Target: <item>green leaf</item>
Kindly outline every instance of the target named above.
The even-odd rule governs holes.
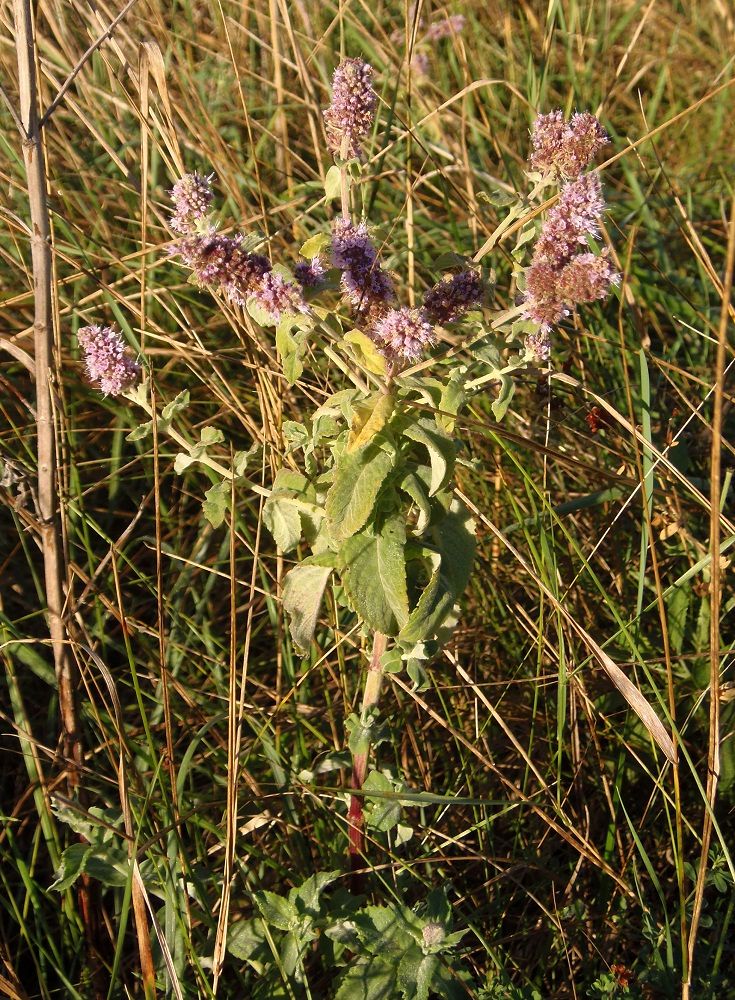
[[[261,305],[255,298],[252,297],[247,300],[246,305],[247,312],[258,325],[266,328],[276,325],[276,321],[272,314]]]
[[[464,389],[465,371],[461,370],[453,372],[443,389],[439,405],[439,409],[445,412],[437,415],[437,422],[443,430],[450,434],[454,431],[457,415],[467,399]]]
[[[302,532],[302,526],[300,514],[291,497],[273,493],[267,500],[263,508],[263,520],[266,526],[273,536],[280,549],[286,554],[297,546],[301,538]]]
[[[84,872],[87,859],[94,850],[93,846],[87,843],[74,843],[65,849],[61,857],[59,866],[55,874],[55,879],[49,888],[61,892],[72,886],[80,875]]]
[[[164,421],[170,422],[176,414],[183,411],[189,404],[190,397],[189,390],[183,390],[170,402],[163,407],[161,415]]]
[[[491,405],[492,412],[498,422],[503,418],[509,406],[515,391],[515,380],[508,375],[504,374],[499,374],[500,388],[497,396]]]
[[[366,797],[371,806],[367,816],[368,827],[381,832],[388,832],[397,825],[401,817],[402,808],[400,800],[395,797],[395,789],[389,778],[378,771],[371,771],[365,780],[362,791],[384,793],[375,797],[367,795]],[[385,793],[389,793],[389,797],[384,797]]]
[[[266,938],[263,921],[259,918],[252,919],[240,921],[234,924],[230,925],[228,933],[227,950],[237,958],[248,962],[261,976],[265,970],[265,948]]]
[[[395,397],[390,393],[382,393],[365,401],[365,405],[356,410],[351,427],[346,450],[351,452],[357,450],[371,441],[374,436],[382,431],[390,419],[395,407]]]
[[[327,233],[318,233],[306,240],[302,245],[299,252],[301,256],[308,260],[311,260],[319,256],[327,247],[331,245],[331,235]]]
[[[378,958],[371,959],[359,959],[349,966],[341,980],[334,1000],[386,1000],[396,996],[395,969]]]
[[[212,445],[221,443],[225,441],[225,437],[222,431],[217,428],[206,426],[200,431],[200,443],[205,447]]]
[[[326,567],[302,564],[292,568],[285,577],[283,591],[283,606],[289,617],[290,633],[295,646],[303,655],[307,655],[314,633],[325,588],[332,571],[332,567]]]
[[[358,364],[371,373],[383,376],[386,371],[386,358],[377,348],[374,342],[364,332],[353,330],[345,335],[343,339],[350,347]]]
[[[336,466],[334,483],[327,494],[325,508],[331,532],[336,540],[347,538],[362,528],[372,512],[379,493],[394,462],[394,457],[382,449],[373,441],[356,451],[343,453]]]
[[[434,420],[427,418],[421,418],[404,429],[404,436],[425,446],[428,452],[431,466],[431,478],[429,494],[431,497],[447,485],[453,473],[456,454],[456,448],[453,440],[442,430],[438,426]]]
[[[400,632],[399,639],[402,643],[416,643],[435,637],[444,622],[451,613],[454,605],[466,587],[472,567],[475,547],[474,522],[465,509],[455,500],[446,516],[429,531],[437,550],[438,563],[428,584],[411,614],[408,623]]]
[[[176,455],[174,463],[174,472],[177,474],[182,474],[188,467],[196,462],[196,459],[189,454],[183,452]]]
[[[352,608],[361,620],[374,630],[393,636],[407,623],[409,613],[406,580],[405,557],[405,523],[401,514],[385,520],[379,535],[368,531],[356,533],[344,543],[339,552],[342,581]]]
[[[329,871],[327,872],[318,872],[306,879],[300,887],[291,890],[289,894],[289,900],[293,903],[300,914],[318,915],[320,911],[319,903],[321,894],[326,887],[341,877],[343,872],[337,871]]]
[[[419,509],[419,515],[416,526],[416,532],[420,535],[431,521],[431,504],[427,490],[421,478],[414,472],[410,470],[399,483],[399,488],[411,498]]]
[[[435,955],[425,955],[417,948],[411,948],[402,958],[399,965],[397,975],[398,986],[402,991],[404,1000],[428,1000],[435,973],[439,965],[439,961]]]
[[[259,891],[253,893],[253,898],[267,924],[281,930],[287,931],[296,926],[298,919],[298,913],[295,906],[289,900],[269,891]]]
[[[341,169],[335,164],[329,168],[325,177],[324,188],[327,201],[341,197]]]
[[[222,480],[205,492],[205,500],[202,506],[204,515],[214,528],[221,526],[230,503],[231,485],[228,480]]]
[[[105,856],[98,850],[88,856],[84,868],[86,874],[106,886],[113,887],[122,887],[126,886],[130,878],[129,864],[127,854],[121,849],[111,851]]]
[[[153,427],[153,421],[151,420],[139,425],[130,432],[126,437],[126,441],[130,442],[134,442],[145,439],[152,431]]]

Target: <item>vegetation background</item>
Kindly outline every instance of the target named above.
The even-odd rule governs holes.
[[[393,675],[384,701],[395,740],[380,747],[380,764],[433,798],[403,812],[414,837],[400,847],[379,835],[371,845],[373,898],[418,903],[433,886],[448,885],[456,927],[467,928],[458,958],[485,997],[678,997],[692,955],[692,997],[735,997],[733,598],[729,548],[734,539],[732,377],[715,391],[716,350],[733,315],[724,273],[733,182],[733,10],[724,0],[560,0],[418,4],[425,24],[451,13],[466,16],[465,30],[430,44],[402,4],[378,2],[132,0],[126,4],[38,1],[35,16],[41,108],[46,110],[75,66],[79,71],[44,127],[53,245],[57,433],[66,549],[71,650],[79,673],[84,763],[73,809],[59,735],[58,706],[44,608],[42,564],[36,540],[34,387],[17,355],[0,354],[0,627],[2,751],[0,819],[0,993],[12,997],[142,996],[130,880],[101,887],[92,868],[71,887],[50,889],[63,852],[89,819],[106,832],[110,858],[128,849],[117,818],[127,812],[149,900],[171,953],[168,974],[154,933],[153,958],[161,994],[210,997],[219,912],[227,904],[232,926],[253,915],[252,891],[285,892],[315,871],[344,867],[347,770],[332,769],[344,744],[343,720],[359,697],[363,652],[349,620],[333,606],[305,663],[293,653],[278,600],[286,564],[262,525],[260,497],[238,492],[233,523],[214,531],[201,513],[207,473],[174,474],[172,442],[125,439],[142,417],[126,402],[101,398],[84,384],[74,333],[84,323],[115,321],[150,364],[160,405],[188,388],[192,403],[177,419],[178,432],[194,441],[209,424],[223,429],[234,450],[263,444],[262,483],[267,486],[283,459],[282,424],[340,384],[340,372],[316,353],[299,385],[287,389],[268,342],[247,319],[186,282],[185,271],[167,260],[167,194],[180,168],[214,171],[224,218],[269,235],[274,255],[291,262],[304,239],[329,227],[322,180],[329,165],[320,114],[339,55],[362,55],[376,68],[381,107],[363,205],[379,232],[384,260],[416,293],[437,279],[440,254],[474,252],[502,219],[498,195],[522,187],[529,127],[538,109],[592,110],[614,139],[603,178],[610,207],[607,235],[624,275],[619,297],[589,309],[556,337],[551,366],[563,379],[525,379],[502,425],[490,416],[491,392],[477,399],[463,429],[470,452],[458,486],[477,511],[479,558],[451,651],[431,668],[431,688],[417,693],[405,676]],[[0,104],[0,344],[32,351],[33,308],[26,179],[17,130],[7,102]],[[678,764],[672,769],[589,656],[572,625],[580,623],[636,682],[677,734]],[[239,954],[226,953],[219,997],[280,996],[278,962],[265,979]],[[18,100],[12,5],[0,3],[0,78],[11,108]],[[308,966],[308,995],[332,996],[334,969]],[[500,309],[512,264],[502,243],[494,255]],[[228,764],[228,726],[241,725],[239,770]],[[234,787],[238,792],[236,840],[225,836]],[[719,786],[706,781],[719,733]],[[426,73],[410,65],[409,48],[428,57]],[[713,587],[722,593],[720,620],[711,617]],[[229,902],[222,875],[234,854]],[[726,374],[733,364],[732,339],[725,346]],[[713,476],[713,440],[723,449]]]

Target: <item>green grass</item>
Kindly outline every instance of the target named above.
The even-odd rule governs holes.
[[[392,680],[382,702],[396,739],[379,747],[379,763],[428,798],[405,809],[415,837],[399,848],[378,837],[371,847],[373,899],[422,902],[431,888],[448,883],[464,968],[503,997],[616,996],[610,967],[629,969],[634,997],[678,997],[702,841],[709,727],[711,549],[709,514],[712,394],[732,187],[732,88],[733,23],[724,3],[465,3],[466,31],[433,47],[430,75],[407,86],[403,8],[396,4],[161,4],[148,0],[133,9],[82,68],[45,131],[53,230],[59,374],[57,412],[74,657],[79,667],[84,751],[83,810],[106,809],[115,849],[127,849],[120,815],[128,813],[147,893],[175,971],[167,976],[154,928],[150,929],[161,996],[209,997],[226,853],[229,713],[242,724],[230,923],[253,916],[252,891],[285,892],[317,870],[345,869],[347,769],[304,775],[345,747],[343,720],[359,701],[363,654],[350,617],[332,601],[306,663],[292,651],[279,601],[288,565],[262,527],[260,498],[240,489],[231,528],[211,529],[201,511],[207,473],[173,474],[174,443],[125,440],[141,418],[127,403],[102,399],[84,384],[73,333],[83,323],[115,320],[150,365],[159,404],[188,388],[192,401],[175,426],[192,441],[206,425],[222,428],[234,450],[262,444],[264,486],[282,462],[282,426],[341,384],[339,371],[314,351],[301,384],[289,390],[277,367],[271,337],[193,286],[165,255],[167,192],[183,167],[214,171],[223,218],[271,237],[274,254],[293,261],[299,243],[329,225],[322,183],[328,165],[319,116],[340,51],[373,62],[383,105],[363,198],[389,267],[419,292],[438,277],[433,260],[446,251],[475,252],[503,217],[482,195],[521,184],[534,110],[595,110],[612,135],[614,161],[603,175],[610,209],[607,232],[625,278],[621,296],[587,310],[556,338],[552,366],[568,380],[523,381],[502,424],[490,416],[491,393],[477,398],[461,429],[469,444],[458,487],[478,510],[479,559],[449,653],[431,666],[431,689],[417,694],[402,675]],[[17,360],[1,353],[0,655],[3,662],[0,878],[0,989],[15,997],[94,997],[78,889],[50,890],[62,851],[76,836],[51,808],[66,795],[52,661],[43,614],[43,567],[34,536],[35,427],[32,382]],[[732,555],[733,381],[725,383],[722,472],[721,771],[692,986],[696,1000],[734,995],[732,811],[735,806]],[[27,196],[20,144],[11,116],[0,103],[0,332],[32,352],[32,303]],[[42,3],[36,17],[43,108],[113,14],[112,8]],[[92,892],[104,996],[143,996],[129,884]],[[570,619],[591,635],[640,687],[679,737],[678,780],[598,666]],[[248,963],[228,953],[217,996],[271,996]],[[17,103],[15,52],[10,29],[0,42],[3,86]],[[510,264],[503,244],[489,259],[498,274],[496,306],[505,309]],[[335,969],[309,965],[309,995],[330,997]],[[138,73],[143,41],[159,47],[166,73]]]

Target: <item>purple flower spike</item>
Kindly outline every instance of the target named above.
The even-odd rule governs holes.
[[[298,285],[285,279],[282,275],[270,271],[264,275],[260,283],[254,289],[250,297],[276,322],[286,313],[308,312],[308,307],[304,301],[301,291]]]
[[[317,289],[322,287],[325,282],[326,270],[321,258],[317,256],[308,261],[303,261],[296,264],[294,270],[294,276],[303,289]]]
[[[342,61],[335,71],[333,76],[331,104],[323,113],[326,128],[328,148],[335,154],[346,159],[353,158],[361,159],[363,155],[362,144],[372,130],[377,104],[377,97],[372,85],[375,70],[360,58],[349,58]]]
[[[420,358],[425,348],[434,342],[434,330],[424,310],[404,308],[391,309],[377,322],[373,330],[373,335],[377,342],[385,346],[391,354],[408,361],[414,361]]]
[[[609,260],[608,253],[605,251],[598,256],[590,252],[577,255],[562,269],[558,277],[558,292],[566,301],[577,303],[590,302],[605,298],[608,294],[612,285],[617,285],[621,277],[614,270]]]
[[[579,244],[586,245],[588,235],[599,236],[599,222],[605,209],[599,176],[590,172],[563,186],[558,202],[549,212],[535,246],[534,260],[542,259],[559,267],[578,249]]]
[[[140,376],[141,366],[126,354],[126,346],[120,334],[112,328],[90,325],[79,329],[77,336],[83,355],[86,372],[90,380],[104,395],[117,396],[127,389],[133,386]]]
[[[466,24],[466,19],[464,15],[458,14],[442,18],[431,24],[426,31],[424,38],[427,41],[436,41],[456,35],[462,32]]]
[[[370,237],[365,222],[355,226],[347,219],[337,219],[332,228],[332,259],[334,266],[343,270],[341,282],[345,294],[351,303],[358,308],[360,318],[364,321],[375,319],[384,312],[386,305],[394,300],[394,291],[392,279],[380,266],[377,251]]]
[[[174,214],[170,221],[171,228],[176,232],[182,234],[189,234],[195,231],[197,223],[207,214],[213,199],[213,193],[211,183],[213,174],[206,177],[196,172],[186,175],[176,182],[170,194],[174,208]]]
[[[526,315],[540,326],[542,331],[547,331],[569,313],[559,289],[559,272],[553,265],[541,260],[532,264],[526,271]]]
[[[443,280],[436,284],[424,294],[423,308],[432,323],[442,325],[456,321],[467,311],[481,304],[484,296],[484,288],[480,274],[474,270],[468,269]]]
[[[578,177],[589,165],[598,152],[609,142],[609,137],[595,116],[587,112],[574,114],[569,121],[565,123],[561,109],[545,115],[539,115],[534,124],[531,135],[532,149],[530,164],[533,169],[545,172],[553,170],[570,179]]]
[[[525,339],[525,346],[531,352],[541,361],[546,361],[550,357],[551,349],[551,345],[550,336],[548,330],[543,329],[536,333],[528,335]]]

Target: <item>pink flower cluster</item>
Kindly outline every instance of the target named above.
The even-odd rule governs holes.
[[[539,325],[539,334],[530,335],[526,342],[527,348],[542,359],[548,358],[549,344],[548,332],[578,304],[605,298],[619,278],[611,264],[607,249],[598,255],[586,250],[589,236],[598,237],[600,221],[605,210],[605,203],[597,173],[578,173],[563,184],[558,201],[549,212],[536,242],[530,266],[526,272],[525,312],[527,317]],[[587,165],[593,154],[583,156],[580,151],[583,147],[589,151],[596,145],[590,139],[585,146],[580,137],[583,133],[589,137],[604,132],[592,115],[576,115],[566,127],[559,111],[539,118],[535,130],[534,155],[551,165],[551,141],[544,138],[560,130],[561,138],[552,150],[559,163]],[[562,143],[565,133],[571,146],[567,150]]]
[[[539,115],[534,124],[531,135],[532,149],[530,164],[533,169],[544,172],[554,170],[567,178],[576,178],[588,167],[596,155],[610,140],[597,118],[588,112],[576,113],[566,122],[560,109],[545,115]]]
[[[465,313],[471,309],[481,305],[484,297],[484,286],[479,272],[471,269],[467,269],[442,280],[436,284],[425,293],[423,301],[424,310],[434,324],[443,325],[456,321]]]
[[[366,324],[372,324],[383,314],[395,297],[393,282],[388,273],[383,270],[380,264],[377,251],[370,237],[367,226],[363,221],[356,226],[349,220],[340,217],[333,223],[331,249],[333,266],[342,270],[341,286],[346,297],[357,310],[359,320]]]
[[[374,339],[384,348],[387,355],[408,361],[418,360],[426,347],[432,344],[435,338],[433,327],[424,309],[411,309],[403,307],[399,309],[390,309],[378,320],[372,331]]]
[[[349,58],[342,61],[334,72],[332,86],[332,99],[328,108],[323,111],[328,147],[333,153],[346,159],[355,158],[361,159],[363,155],[362,145],[372,130],[377,104],[377,97],[372,85],[375,70],[360,58]]]
[[[140,376],[141,368],[139,364],[126,354],[126,346],[120,333],[111,328],[97,325],[89,325],[79,329],[77,336],[83,355],[86,373],[91,382],[105,395],[116,396],[134,385]]]
[[[168,250],[170,255],[180,257],[185,266],[190,268],[198,284],[205,287],[220,288],[233,304],[244,307],[251,301],[261,308],[273,322],[277,322],[283,314],[308,311],[299,285],[274,272],[270,261],[264,256],[247,251],[244,247],[244,235],[229,236],[218,233],[215,227],[205,220],[212,201],[211,180],[195,173],[185,176],[175,184],[171,194],[174,211],[170,227],[182,235]]]

